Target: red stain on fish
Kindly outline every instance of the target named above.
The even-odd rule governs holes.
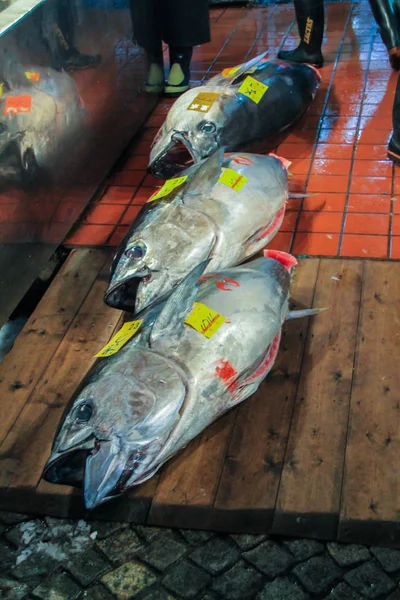
[[[223,291],[232,291],[232,287],[240,287],[240,283],[230,278],[224,277],[221,278],[221,276],[217,274],[208,274],[203,276],[199,278],[199,283],[208,281],[211,278],[219,280],[216,283],[217,288]]]
[[[261,377],[265,377],[268,373],[272,366],[277,356],[279,348],[281,337],[281,331],[279,331],[274,338],[272,342],[268,348],[265,356],[258,368],[244,381],[243,381],[242,385],[247,385],[251,383]]]
[[[279,229],[282,224],[285,212],[285,206],[283,206],[279,211],[273,220],[268,226],[266,230],[262,233],[260,235],[258,239],[263,239],[269,237],[275,230]]]
[[[228,359],[221,359],[216,367],[215,371],[218,377],[228,385],[228,387],[231,387],[233,379],[237,376],[237,372],[233,366]]]
[[[249,166],[247,165],[254,164],[254,161],[251,159],[247,157],[243,156],[235,156],[232,160],[233,163]]]
[[[232,291],[232,288],[226,286],[240,287],[240,284],[236,281],[230,278],[223,278],[222,281],[218,281],[216,284],[217,288],[223,291]]]

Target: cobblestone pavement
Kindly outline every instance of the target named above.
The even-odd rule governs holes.
[[[0,598],[11,600],[33,599],[38,600],[172,600],[176,599],[211,600],[303,600],[308,599],[356,600],[361,598],[400,600],[400,551],[353,545],[325,544],[308,540],[274,540],[263,536],[214,534],[200,531],[179,531],[112,523],[75,521],[47,518],[43,520],[13,513],[0,513]]]

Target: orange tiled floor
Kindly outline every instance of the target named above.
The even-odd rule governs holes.
[[[290,200],[282,229],[271,244],[275,248],[291,251],[297,255],[313,255],[400,259],[400,175],[386,158],[386,150],[391,131],[391,113],[397,75],[391,70],[385,49],[366,0],[359,2],[338,2],[326,4],[327,20],[324,44],[325,66],[321,71],[323,79],[313,104],[303,120],[278,148],[277,153],[292,160],[290,186],[291,191],[318,194],[301,200]],[[171,101],[161,100],[143,128],[111,175],[104,193],[95,201],[88,215],[68,241],[70,245],[117,245],[142,206],[159,182],[146,173],[147,160],[151,141],[171,105]],[[282,43],[286,48],[297,45],[297,35],[292,4],[249,9],[233,8],[212,10],[212,43],[196,49],[192,66],[192,75],[195,86],[226,66],[232,66],[268,49],[273,58]]]

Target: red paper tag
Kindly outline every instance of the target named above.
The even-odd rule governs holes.
[[[8,96],[6,99],[4,114],[7,115],[23,113],[30,113],[32,106],[32,95],[21,95],[19,96]]]

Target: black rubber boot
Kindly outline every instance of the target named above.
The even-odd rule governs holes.
[[[300,39],[301,40],[299,46],[293,50],[283,50],[278,53],[278,58],[293,62],[310,64],[316,67],[323,67],[323,56],[321,51],[324,29],[324,7],[323,0],[294,0],[296,16]]]
[[[72,47],[69,52],[66,56],[62,64],[62,68],[70,72],[78,70],[82,70],[95,67],[99,65],[101,61],[101,55],[89,55],[81,53],[74,47]]]
[[[392,117],[393,127],[393,132],[388,147],[388,158],[394,162],[395,164],[400,165],[400,75],[398,78],[394,102],[393,107]]]
[[[53,57],[51,66],[56,70],[63,70],[71,72],[78,70],[82,70],[96,67],[101,61],[101,55],[89,55],[80,53],[74,45],[70,43],[67,36],[63,32],[59,26],[55,23],[54,28],[54,37],[55,43],[49,45],[55,47],[55,51],[53,51]]]
[[[170,70],[168,80],[164,90],[164,93],[169,96],[177,96],[183,93],[189,89],[190,79],[190,65],[193,52],[193,47],[181,47],[169,46],[170,62]]]
[[[382,40],[388,51],[391,65],[394,70],[400,70],[400,11],[399,6],[396,0],[369,0],[370,7],[377,24],[379,27]]]

